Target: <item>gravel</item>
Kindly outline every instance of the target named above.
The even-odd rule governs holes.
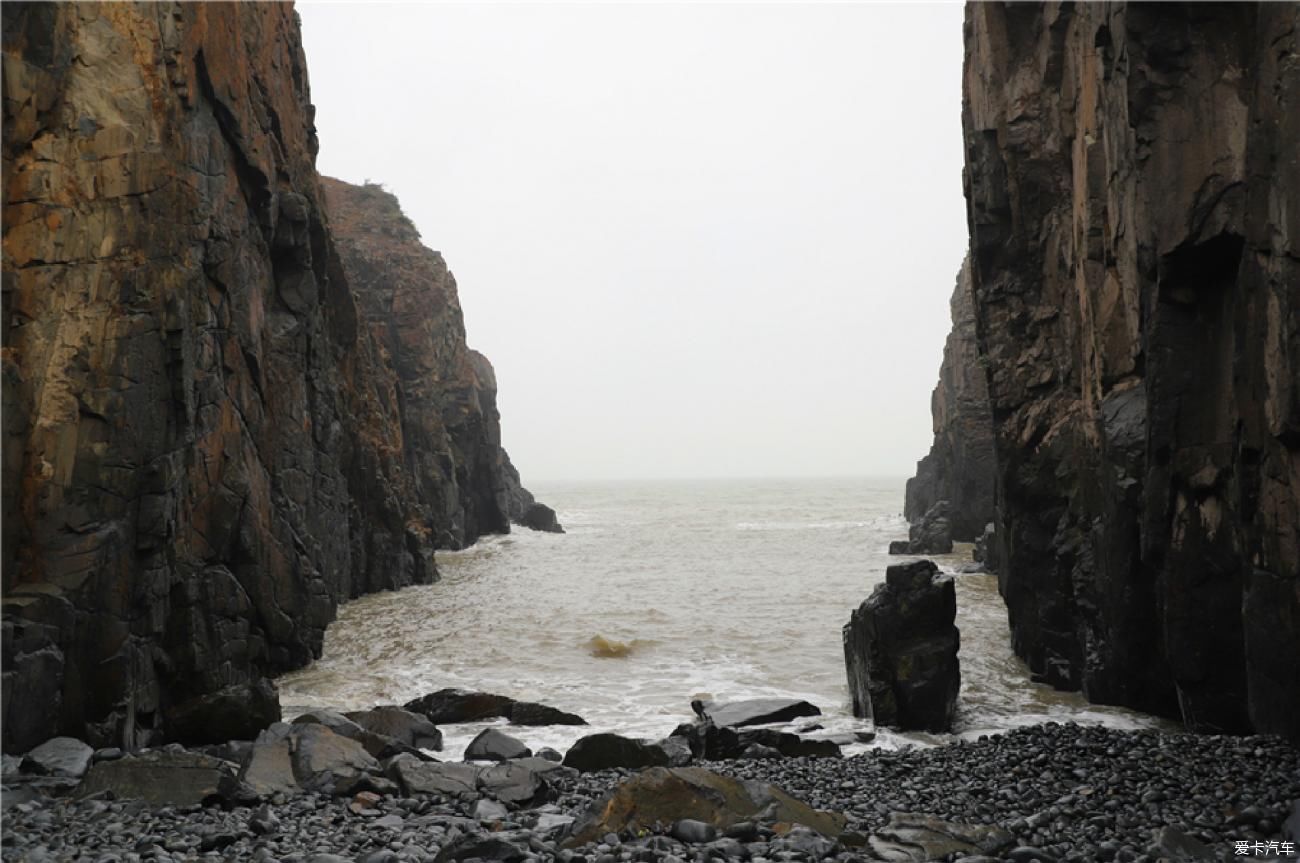
[[[1300,751],[1277,738],[1204,736],[1050,723],[935,748],[873,752],[850,758],[798,758],[707,763],[701,765],[739,778],[771,781],[813,806],[845,812],[852,832],[865,836],[884,826],[892,812],[925,813],[948,821],[1004,827],[1016,842],[997,861],[1155,861],[1154,834],[1170,826],[1206,845],[1217,859],[1235,860],[1234,841],[1278,841],[1293,801],[1300,800]],[[526,809],[478,805],[479,797],[387,797],[352,806],[353,801],[310,794],[274,798],[256,807],[148,807],[138,802],[41,798],[7,806],[0,852],[5,861],[81,860],[100,861],[238,860],[293,863],[428,861],[436,859],[530,859],[601,863],[644,861],[873,859],[865,849],[825,841],[801,830],[780,837],[766,824],[744,824],[718,834],[693,826],[638,836],[608,834],[596,843],[575,849],[563,849],[562,828],[631,771],[612,770],[580,775],[547,775],[554,791],[548,805]],[[683,842],[682,838],[713,838],[706,845]]]

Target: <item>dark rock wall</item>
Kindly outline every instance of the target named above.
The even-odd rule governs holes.
[[[506,530],[505,520],[489,515],[459,516],[449,502],[470,494],[495,500],[503,473],[479,469],[501,459],[494,417],[464,434],[462,452],[475,445],[474,466],[453,465],[458,490],[426,481],[403,441],[407,428],[385,342],[371,337],[367,307],[349,286],[330,231],[314,162],[317,147],[298,23],[289,4],[189,4],[5,3],[4,7],[3,437],[4,749],[15,752],[61,731],[104,744],[153,742],[167,737],[169,718],[201,695],[302,665],[316,655],[339,602],[363,592],[431,581],[434,545],[467,543],[482,530]],[[437,337],[464,341],[461,329]]]
[[[1059,686],[1080,687],[1093,699],[1181,717],[1191,729],[1274,732],[1300,738],[1300,483],[1300,5],[1294,4],[978,4],[967,6],[963,117],[976,331],[987,374],[996,437],[999,525],[1007,560],[1000,577],[1016,649],[1037,673]]]
[[[952,539],[973,542],[994,518],[994,463],[993,432],[985,372],[978,355],[969,262],[963,264],[950,303],[953,326],[945,344],[939,378],[930,403],[935,437],[929,453],[918,462],[916,475],[907,482],[904,515],[911,522],[918,522],[936,503],[947,500],[950,505],[948,511]]]

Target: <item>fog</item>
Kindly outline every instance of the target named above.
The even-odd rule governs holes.
[[[429,246],[442,252],[457,278],[470,344],[490,357],[497,371],[504,443],[527,482],[563,479],[909,475],[931,442],[929,403],[949,325],[948,301],[966,246],[960,118],[962,11],[961,4],[453,5],[299,3],[320,140],[319,171],[353,182],[380,182],[397,196]]]

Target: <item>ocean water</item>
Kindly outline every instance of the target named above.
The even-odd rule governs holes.
[[[840,632],[853,610],[885,576],[888,541],[906,537],[902,479],[845,479],[551,483],[532,489],[556,509],[568,533],[558,536],[520,529],[507,536],[491,537],[464,551],[438,553],[439,583],[365,597],[345,605],[327,632],[322,659],[279,680],[286,716],[316,707],[349,710],[408,700],[446,686],[476,689],[544,703],[584,716],[590,727],[513,728],[509,731],[534,748],[549,745],[562,751],[583,734],[604,730],[657,739],[691,718],[691,698],[728,700],[772,696],[804,698],[822,709],[820,735],[840,735],[872,726],[851,716]],[[1025,666],[1011,654],[1004,607],[992,575],[956,575],[962,680],[956,734],[971,736],[1047,720],[1101,723],[1123,727],[1170,727],[1164,721],[1119,708],[1088,705],[1080,696],[1031,682]],[[473,735],[495,722],[444,726],[445,758],[458,758]],[[881,729],[873,746],[931,745],[951,739],[949,735],[903,734]],[[947,571],[970,561],[968,544],[933,559]]]

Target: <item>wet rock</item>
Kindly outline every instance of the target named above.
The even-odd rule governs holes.
[[[651,743],[611,733],[597,733],[581,738],[565,753],[563,765],[584,772],[588,772],[618,767],[635,769],[668,764],[668,756],[662,749]]]
[[[385,771],[386,776],[398,783],[404,795],[437,793],[452,796],[477,793],[479,768],[469,764],[430,762],[423,761],[409,754],[402,754],[389,759]]]
[[[950,302],[952,328],[946,341],[937,384],[930,399],[934,436],[930,451],[917,465],[915,476],[906,482],[904,516],[914,524],[921,521],[938,502],[947,500],[950,540],[975,541],[985,525],[995,517],[993,503],[996,463],[993,442],[993,424],[985,371],[987,363],[981,362],[976,334],[974,301],[970,266],[967,260],[960,270]],[[919,546],[897,552],[928,554],[940,552]]]
[[[998,854],[1014,845],[1014,836],[1007,830],[991,826],[954,823],[923,814],[893,813],[886,827],[872,834],[868,839],[868,846],[874,854],[889,860],[910,861],[927,861],[948,858],[952,855],[973,856],[979,854]]]
[[[703,707],[709,719],[719,727],[734,727],[791,721],[800,717],[821,715],[820,709],[806,701],[796,699],[764,698],[722,703],[706,702]]]
[[[951,576],[941,576],[933,562],[925,560],[888,567],[885,580],[853,614],[843,630],[846,667],[855,715],[900,728],[945,731],[952,727],[960,681],[957,653],[959,638],[954,622],[956,610],[955,591]]]
[[[434,725],[464,723],[499,717],[506,717],[514,700],[500,695],[449,688],[431,693],[406,703],[404,709],[423,715]]]
[[[325,793],[335,793],[336,788],[346,794],[353,786],[339,787],[363,774],[380,773],[380,764],[359,742],[335,733],[325,726],[314,724],[296,725],[291,732],[293,776],[304,790]]]
[[[524,758],[532,755],[532,751],[521,741],[494,728],[487,728],[482,731],[467,745],[464,755],[466,761],[482,760],[503,761],[514,758]]]
[[[547,747],[543,747],[535,753],[535,756],[549,761],[558,762],[562,762],[564,756],[553,748]]]
[[[501,863],[514,863],[525,860],[531,856],[526,838],[512,834],[496,834],[488,835],[472,833],[460,837],[443,848],[435,858],[435,863],[449,863],[453,861],[479,860],[484,861],[501,861]]]
[[[555,512],[552,508],[543,504],[534,502],[518,515],[517,523],[534,530],[547,532],[560,533],[564,532]]]
[[[166,716],[172,739],[185,744],[222,743],[232,740],[251,740],[272,724],[282,720],[278,689],[272,680],[261,678],[254,682],[232,685],[212,693],[197,696],[170,709]]]
[[[541,704],[529,702],[512,702],[507,715],[511,724],[526,726],[569,725],[587,725],[586,721],[580,716]]]
[[[944,499],[933,504],[909,529],[908,554],[947,554],[952,552],[953,544],[950,514],[951,504]]]
[[[565,844],[572,846],[592,841],[609,833],[652,828],[656,822],[667,824],[687,819],[722,829],[760,816],[769,821],[804,825],[834,839],[844,829],[844,817],[835,813],[817,811],[773,785],[757,782],[746,783],[699,767],[670,768],[656,767],[644,771],[622,782],[588,809],[575,825],[572,838]]]
[[[907,540],[895,540],[889,542],[888,554],[893,555],[906,555],[911,553],[910,548],[910,542]]]
[[[236,765],[197,753],[156,751],[93,764],[76,790],[77,797],[88,797],[110,791],[115,798],[141,800],[155,806],[186,806],[215,802],[236,802],[253,800],[254,794],[237,780]]]
[[[442,732],[425,717],[417,713],[394,706],[380,706],[365,711],[347,712],[344,716],[365,730],[382,737],[394,739],[407,746],[418,749],[442,750]]]
[[[88,770],[94,750],[84,742],[70,737],[54,737],[34,748],[23,757],[20,768],[26,772],[63,778],[80,779]]]

